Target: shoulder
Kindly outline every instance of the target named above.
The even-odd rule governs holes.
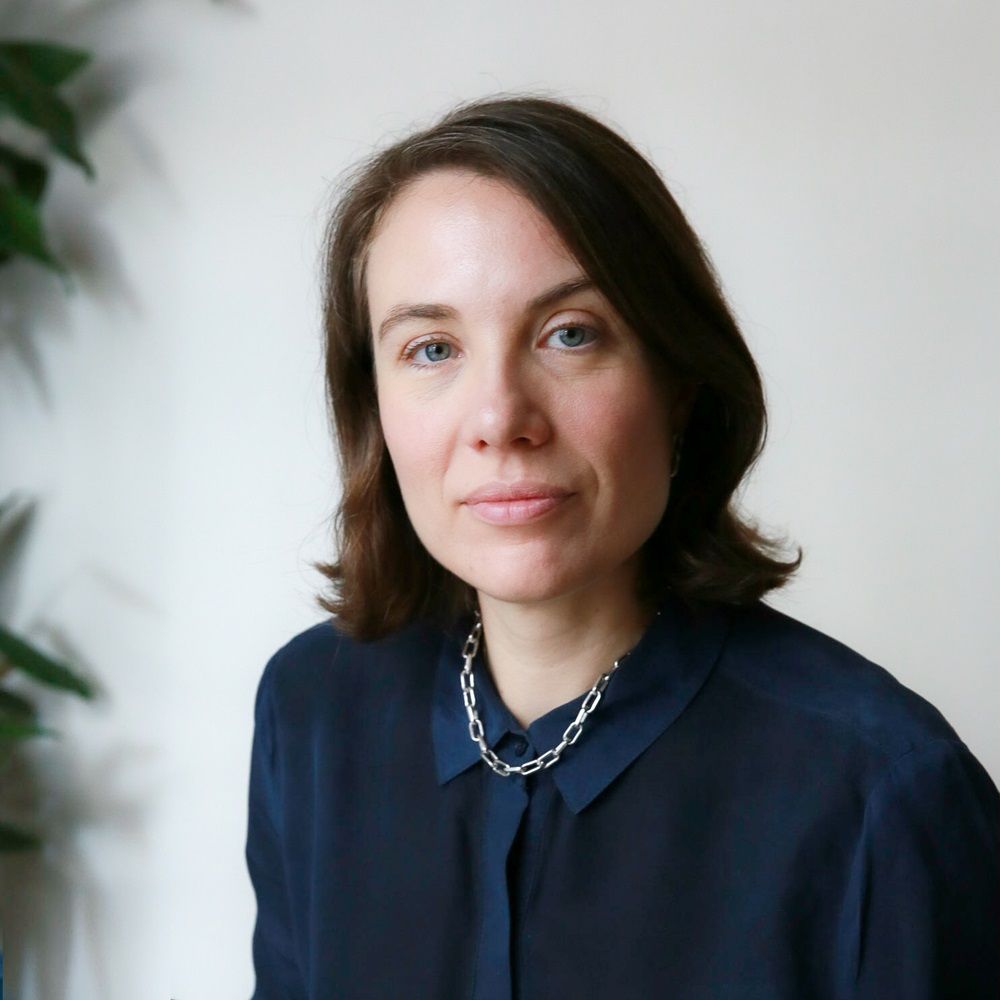
[[[932,703],[900,681],[886,666],[876,663],[839,640],[760,601],[736,614],[723,665],[726,675],[737,682],[748,695],[803,723],[810,721],[825,728],[843,742],[866,747],[872,756],[888,763],[935,741],[961,742],[956,731]]]
[[[320,708],[331,710],[338,706],[351,706],[354,711],[369,700],[389,693],[408,678],[423,673],[439,651],[442,633],[425,623],[416,623],[381,639],[370,641],[357,640],[338,626],[334,618],[328,617],[295,634],[275,650],[266,661],[258,685],[258,702],[267,698],[284,724],[302,724]]]

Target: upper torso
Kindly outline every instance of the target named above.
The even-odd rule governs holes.
[[[1000,929],[1000,795],[972,754],[937,710],[882,668],[823,634],[759,603],[747,609],[721,609],[694,625],[673,604],[614,677],[579,739],[553,767],[526,777],[493,774],[469,737],[459,682],[463,626],[446,633],[420,624],[378,643],[356,643],[323,622],[297,636],[272,658],[262,680],[258,711],[266,714],[267,755],[256,745],[247,851],[258,892],[258,1000],[281,996],[354,1000],[551,1000],[568,996],[642,1000],[661,996],[684,1000],[988,996],[1000,963],[982,952]],[[551,747],[574,716],[582,696],[520,730],[480,668],[477,701],[491,747],[512,764]],[[961,901],[974,916],[963,923]]]

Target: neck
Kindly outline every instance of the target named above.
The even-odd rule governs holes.
[[[620,656],[629,651],[639,640],[652,619],[655,611],[642,605],[634,595],[634,587],[622,587],[619,580],[554,598],[528,603],[505,602],[479,592],[479,603],[483,625],[481,644],[485,661],[502,700],[523,728],[556,707],[586,693]]]

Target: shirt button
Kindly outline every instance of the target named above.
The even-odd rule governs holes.
[[[527,742],[522,739],[518,739],[513,746],[513,752],[517,757],[521,757],[526,753],[528,746]]]

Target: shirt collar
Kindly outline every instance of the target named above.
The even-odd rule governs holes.
[[[588,718],[577,742],[568,747],[549,771],[570,810],[578,814],[679,717],[709,675],[722,648],[731,618],[726,605],[709,605],[694,613],[670,594],[659,605],[659,612],[609,681],[594,712]],[[445,631],[436,669],[431,722],[438,784],[442,785],[481,760],[479,746],[471,739],[460,684],[463,644],[474,623],[470,614]],[[487,745],[493,748],[507,731],[525,733],[501,699],[479,654],[473,664],[477,705]],[[558,744],[567,726],[573,721],[586,695],[582,694],[533,721],[526,731],[538,754]],[[498,775],[495,780],[512,780]]]

